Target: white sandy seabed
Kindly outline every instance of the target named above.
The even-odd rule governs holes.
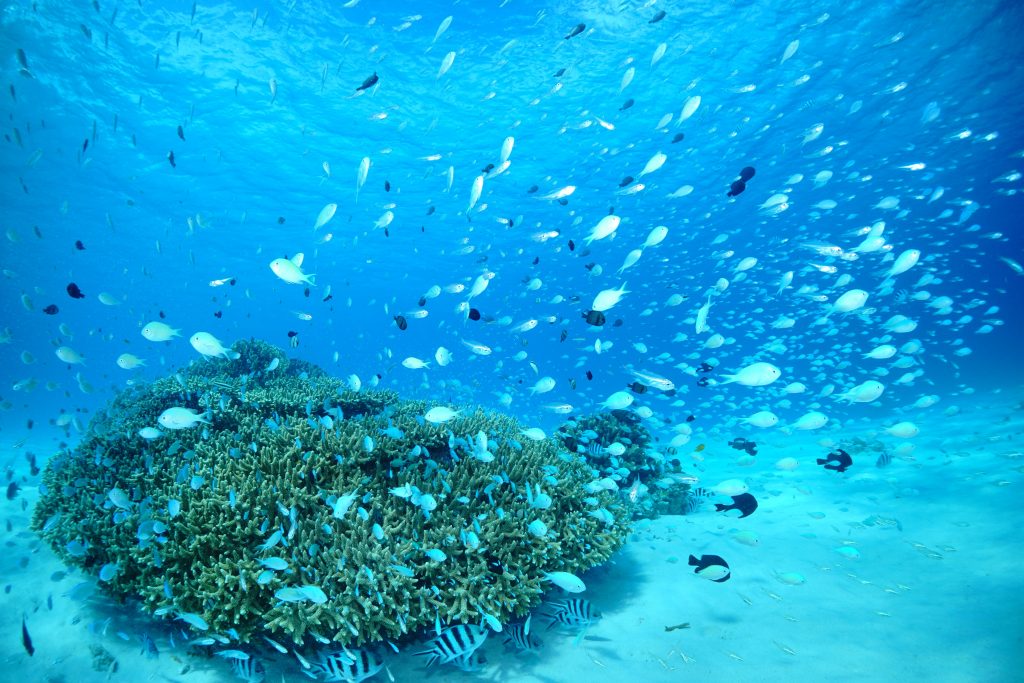
[[[552,629],[537,615],[532,628],[545,642],[538,654],[517,654],[503,647],[501,634],[492,634],[484,645],[486,664],[478,673],[464,673],[450,666],[432,667],[408,653],[388,657],[388,668],[396,681],[679,682],[947,682],[998,683],[1024,680],[1024,599],[1021,486],[1024,469],[1024,413],[1019,397],[997,394],[975,398],[957,417],[914,418],[921,428],[913,460],[894,460],[886,469],[875,468],[876,453],[852,453],[855,463],[844,475],[824,470],[813,461],[828,452],[821,440],[838,438],[837,433],[786,436],[778,432],[746,434],[760,443],[756,464],[742,469],[734,465],[737,452],[723,444],[708,444],[701,486],[737,476],[745,479],[761,507],[742,521],[714,511],[710,501],[696,514],[640,522],[625,548],[609,564],[586,574],[586,596],[604,615],[581,639]],[[30,487],[3,505],[4,550],[0,558],[0,680],[21,682],[170,681],[201,683],[236,680],[225,662],[172,649],[166,634],[146,617],[96,597],[84,599],[67,595],[84,578],[75,571],[56,581],[53,574],[66,569],[27,527],[36,491]],[[695,577],[686,560],[690,554],[719,554],[731,565],[732,578],[723,584]],[[39,432],[17,450],[6,447],[0,461],[19,472],[25,469],[24,451],[53,451],[53,443]],[[267,660],[267,681],[308,681],[291,657]],[[94,670],[94,650],[98,645],[118,660],[116,673]],[[141,654],[140,633],[153,634],[161,654],[153,660]],[[21,619],[25,615],[36,651],[30,658],[21,646]],[[759,544],[752,546],[733,539],[736,529],[757,533]],[[789,455],[801,463],[795,471],[778,471],[773,463]],[[785,584],[777,576],[792,571],[807,577],[802,585]],[[854,546],[861,556],[851,559],[835,549]],[[388,681],[385,671],[372,681]]]

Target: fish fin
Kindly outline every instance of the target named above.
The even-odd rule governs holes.
[[[304,260],[304,254],[300,252],[295,254],[290,260],[296,267],[301,267]]]

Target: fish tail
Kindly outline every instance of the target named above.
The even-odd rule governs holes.
[[[716,503],[715,505],[715,509],[716,511],[720,511],[724,510],[729,506],[727,506],[723,504]]]
[[[819,458],[816,461],[818,465],[822,465],[828,462],[828,460]]]
[[[691,554],[688,559],[688,564],[691,566],[698,566],[700,563],[698,559],[693,555]]]

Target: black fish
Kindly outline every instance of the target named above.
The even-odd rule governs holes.
[[[434,206],[430,206],[427,211],[427,216],[431,215],[436,211],[436,207]]]
[[[604,325],[606,321],[606,318],[603,312],[592,310],[590,310],[583,313],[582,316],[588,324],[599,327]]]
[[[172,167],[172,168],[176,168],[176,165],[175,158],[173,150],[171,150],[170,152],[169,150],[167,157],[169,162]]]
[[[673,138],[671,142],[674,144],[684,140],[686,134],[682,133],[677,133]]]
[[[282,225],[286,222],[286,218],[280,215],[277,219],[277,224]]]
[[[418,306],[423,307],[426,305],[427,301],[426,297],[422,296],[421,296],[418,301]]]
[[[853,463],[851,456],[842,449],[837,449],[836,451],[829,453],[826,458],[816,460],[817,464],[824,465],[824,469],[834,470],[841,473],[846,471]]]
[[[35,651],[30,635],[28,631],[26,622],[23,616],[22,627],[22,641],[25,649],[29,656],[33,655]]]
[[[619,109],[619,111],[623,111],[630,108],[634,105],[634,99],[630,98],[625,101]]]
[[[756,442],[750,441],[742,437],[738,437],[728,443],[728,445],[738,450],[746,451],[749,455],[756,456],[757,454],[757,447]]]
[[[716,511],[739,510],[742,514],[737,518],[743,518],[748,516],[754,512],[758,507],[758,503],[755,497],[749,493],[744,493],[736,496],[732,496],[733,503],[731,505],[715,504]]]
[[[698,369],[702,373],[708,373],[714,370],[714,366],[712,366],[706,362],[702,362]]]
[[[632,391],[637,394],[642,394],[646,392],[648,388],[644,385],[638,382],[634,382],[627,386]]]
[[[86,248],[81,240],[76,240],[75,245],[76,249],[79,250],[85,250]]]
[[[289,331],[288,330],[287,335],[289,338],[293,338],[297,336],[299,334],[295,331]]]
[[[76,283],[72,282],[67,285],[66,289],[69,296],[74,299],[80,299],[85,298],[85,296],[80,289]]]
[[[613,322],[612,326],[615,327],[621,327],[623,323],[622,319],[617,319]]]
[[[570,239],[569,241],[568,239],[568,247],[570,251],[574,251],[575,247],[575,245],[574,241]]]
[[[357,92],[366,90],[379,82],[379,77],[375,71],[371,76],[367,77],[363,82],[356,90]]]
[[[619,187],[624,187],[632,183],[635,179],[631,176],[626,176],[619,182]]]
[[[561,198],[557,200],[557,203],[562,206],[567,206],[569,202],[567,198]]]
[[[390,192],[391,186],[390,182],[386,179],[384,183],[384,188],[386,192]]]
[[[564,342],[567,337],[567,330],[563,329],[560,334],[560,342]]]
[[[493,163],[488,163],[482,170],[481,172],[485,174],[489,173],[495,167]]]
[[[565,68],[562,68],[555,72],[554,76],[555,78],[559,78],[563,76],[565,72]]]
[[[505,570],[501,562],[496,558],[492,556],[488,555],[484,557],[486,557],[487,561],[487,569],[491,572],[497,574],[503,574]]]
[[[404,316],[400,315],[394,316],[394,321],[396,325],[399,329],[403,331],[407,329],[408,325],[407,321]]]
[[[710,383],[708,378],[706,377],[702,377],[697,380],[696,384],[701,387],[707,387]]]
[[[184,141],[185,141],[185,137],[184,135],[183,128],[180,124],[178,127],[177,125],[177,134],[180,139]]]
[[[573,28],[568,35],[565,36],[564,39],[568,40],[582,33],[586,28],[586,24],[580,23]]]
[[[6,496],[7,500],[14,500],[20,490],[18,483],[13,481],[9,483],[6,492]]]
[[[469,311],[468,316],[470,320],[478,321],[481,317],[481,314],[479,310],[472,307]]]
[[[667,13],[663,10],[661,10],[655,14],[655,16],[647,23],[653,24],[659,22],[666,17]]]
[[[592,380],[593,379],[593,375],[592,371],[588,370],[587,372],[586,370],[586,376],[588,380]]]
[[[746,188],[745,182],[741,180],[737,180],[732,183],[730,187],[730,191],[727,193],[727,197],[733,197],[737,196],[743,192]]]
[[[755,168],[747,166],[743,168],[740,172],[740,179],[745,182],[749,181],[749,180],[755,176],[756,172]]]
[[[537,192],[539,188],[537,185],[532,185],[527,191],[528,194],[532,194]]]
[[[48,315],[53,315],[58,314],[59,310],[57,306],[53,304],[50,304],[43,309],[43,312]]]
[[[720,566],[729,571],[729,565],[722,557],[715,555],[702,555],[699,559],[693,555],[689,556],[688,564],[695,567],[694,572],[696,574],[712,566]],[[721,583],[731,579],[731,572],[727,571],[725,575],[720,578],[710,580]]]
[[[696,417],[695,416],[691,414],[690,416],[689,414],[685,420],[687,423],[695,421]],[[665,392],[666,394],[669,392]]]

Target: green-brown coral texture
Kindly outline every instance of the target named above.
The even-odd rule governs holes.
[[[504,622],[526,613],[549,587],[543,572],[579,572],[606,561],[625,540],[630,516],[618,495],[591,484],[597,476],[580,455],[568,453],[554,440],[531,441],[514,419],[498,414],[466,408],[447,423],[433,424],[422,419],[433,403],[400,400],[393,392],[353,392],[337,379],[260,341],[236,343],[240,359],[207,361],[147,386],[130,387],[94,418],[79,447],[52,457],[44,475],[45,491],[34,513],[34,526],[68,564],[101,576],[100,585],[113,595],[139,598],[147,610],[168,618],[198,614],[213,633],[235,628],[244,642],[262,634],[302,644],[317,636],[353,646],[416,633],[436,621],[479,623],[485,614]],[[145,440],[138,430],[156,427],[162,411],[174,407],[193,409],[207,422]],[[548,530],[541,536],[526,529],[538,519]]]

